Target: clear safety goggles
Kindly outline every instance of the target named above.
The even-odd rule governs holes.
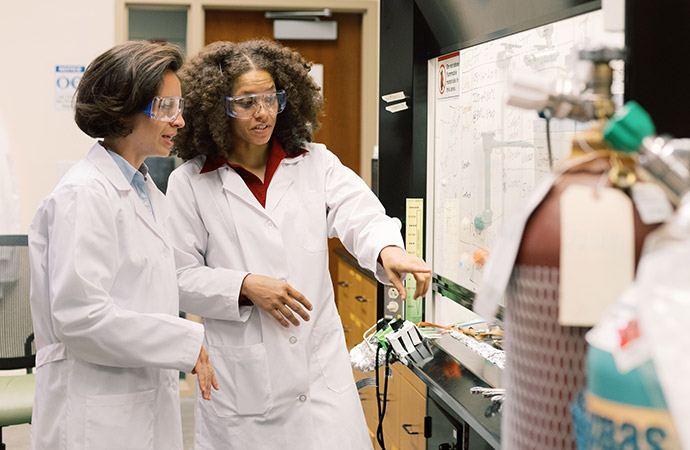
[[[233,97],[225,97],[225,105],[226,113],[233,118],[242,119],[248,119],[254,117],[262,106],[268,112],[277,114],[283,111],[286,105],[286,95],[284,90],[279,90],[275,92],[269,92]]]
[[[179,115],[183,112],[184,106],[184,98],[178,96],[164,97],[156,96],[146,107],[142,112],[153,119],[166,122],[172,122],[176,120]]]

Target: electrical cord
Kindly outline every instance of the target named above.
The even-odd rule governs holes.
[[[387,402],[389,360],[391,352],[391,347],[389,346],[386,350],[386,354],[384,370],[384,378],[383,397],[381,397],[380,388],[380,380],[378,367],[377,366],[375,377],[376,375],[376,396],[378,413],[377,441],[382,450],[387,450],[384,443],[383,426],[383,420],[386,412]],[[379,352],[382,347],[381,343],[377,344],[376,357],[376,361],[379,361]]]

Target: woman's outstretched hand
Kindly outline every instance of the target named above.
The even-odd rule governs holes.
[[[407,294],[403,284],[403,278],[406,273],[412,273],[416,281],[414,299],[426,294],[429,288],[431,279],[431,270],[423,260],[406,252],[402,248],[395,246],[388,246],[381,250],[379,256],[383,267],[390,281],[399,290],[402,300],[406,299]]]

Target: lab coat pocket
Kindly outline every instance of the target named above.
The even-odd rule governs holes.
[[[353,376],[346,347],[342,325],[340,319],[337,318],[315,328],[314,333],[314,350],[318,360],[322,374],[329,389],[339,393],[343,392],[354,386]]]
[[[268,363],[264,343],[247,346],[210,346],[210,359],[213,363],[220,390],[212,392],[211,403],[217,415],[221,417],[231,417],[239,415],[262,415],[268,412],[272,406],[272,391],[270,383]]]
[[[299,238],[300,245],[311,253],[322,252],[328,250],[327,226],[326,221],[327,219],[325,201],[314,192],[306,192],[300,200],[301,204],[298,208],[295,208],[295,222],[298,227],[296,234]]]
[[[121,449],[134,450],[148,450],[154,448],[154,403],[155,393],[152,389],[148,391],[127,394],[107,395],[87,395],[86,400],[85,448],[92,450]]]

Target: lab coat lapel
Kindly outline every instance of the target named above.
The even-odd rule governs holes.
[[[219,169],[219,174],[221,177],[223,188],[226,192],[226,195],[230,195],[242,201],[251,207],[265,214],[264,209],[259,202],[254,196],[242,178],[233,170],[226,166]]]
[[[266,204],[266,209],[271,215],[284,199],[286,194],[298,175],[300,164],[306,157],[310,157],[308,152],[294,157],[287,157],[282,160],[274,175],[268,190]]]
[[[132,188],[115,162],[105,149],[97,142],[91,149],[87,155],[87,159],[95,165],[97,169],[101,172],[118,191],[130,191]]]
[[[295,175],[295,169],[294,164],[296,159],[303,158],[300,155],[299,157],[290,159],[286,158],[282,160],[274,175],[268,188],[266,202],[266,212],[271,216],[293,183]]]
[[[168,248],[168,237],[165,226],[169,214],[167,201],[162,193],[157,187],[149,175],[147,178],[147,185],[149,196],[155,215],[155,221],[151,214],[142,202],[135,202],[137,205],[137,214],[142,217],[147,224],[161,239]]]
[[[100,144],[96,143],[89,152],[87,157],[118,191],[127,192],[127,195],[136,195],[120,169],[112,158]],[[153,217],[144,204],[137,198],[134,202],[136,214],[164,243],[168,247],[167,237],[163,232],[162,228],[157,225]],[[157,199],[154,204],[155,194],[162,195],[155,186],[148,185],[150,197],[155,211],[160,204],[165,203]],[[148,183],[154,184],[149,176]],[[167,210],[163,213],[167,214]]]

